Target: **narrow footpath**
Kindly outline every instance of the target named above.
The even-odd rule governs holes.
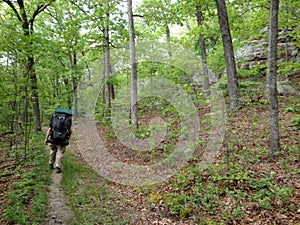
[[[51,176],[52,182],[49,187],[48,200],[48,213],[46,218],[42,225],[67,225],[72,224],[72,220],[74,219],[74,214],[70,208],[67,204],[67,200],[63,190],[60,183],[62,178],[62,174],[57,174],[55,169],[54,171],[53,169]]]

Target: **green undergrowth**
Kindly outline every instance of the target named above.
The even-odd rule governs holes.
[[[229,156],[229,164],[226,165],[225,155],[223,151],[221,156],[212,164],[204,170],[200,169],[198,159],[195,157],[189,166],[185,167],[175,175],[169,184],[169,188],[161,187],[155,187],[143,194],[147,197],[148,202],[151,207],[156,204],[163,204],[170,214],[181,219],[191,219],[200,224],[233,224],[244,219],[253,217],[263,211],[267,211],[271,213],[275,211],[284,215],[288,215],[294,212],[298,207],[293,196],[294,189],[289,180],[299,176],[300,172],[297,165],[299,157],[298,137],[292,135],[288,136],[287,131],[291,132],[289,128],[282,129],[282,136],[289,137],[286,139],[282,138],[281,143],[282,150],[276,159],[269,159],[269,149],[266,143],[266,137],[268,137],[268,126],[263,126],[261,119],[261,106],[252,102],[251,107],[256,109],[248,112],[249,108],[244,108],[239,111],[240,114],[247,114],[247,120],[243,119],[239,120],[233,119],[239,126],[227,126],[227,136]],[[294,96],[289,98],[281,99],[281,114],[286,116],[284,122],[295,126],[290,119],[295,117],[298,112],[298,103],[295,103]],[[280,182],[281,177],[291,177],[284,183]],[[235,114],[230,116],[234,118]]]
[[[14,174],[12,178],[14,181],[10,184],[8,193],[7,194],[7,202],[4,208],[4,212],[2,216],[3,220],[9,224],[16,224],[29,225],[38,224],[44,220],[47,212],[47,194],[48,186],[50,183],[50,171],[48,167],[48,161],[47,152],[43,143],[44,134],[42,133],[35,136],[31,139],[29,147],[27,151],[27,157],[25,161],[20,162],[14,170]]]
[[[230,224],[241,220],[250,209],[254,208],[261,211],[266,210],[270,211],[280,209],[280,213],[285,213],[292,212],[298,207],[290,201],[292,194],[292,188],[284,186],[278,185],[276,181],[275,173],[258,174],[248,169],[245,164],[239,162],[241,158],[247,159],[247,165],[253,165],[259,162],[259,157],[249,158],[249,150],[245,149],[238,154],[230,157],[232,161],[229,166],[229,171],[226,173],[226,166],[223,159],[218,160],[203,171],[197,163],[192,166],[184,168],[174,176],[169,188],[154,187],[143,193],[146,197],[149,205],[158,204],[163,204],[171,215],[175,216],[179,219],[193,218],[194,221],[200,224]]]
[[[299,127],[299,100],[297,96],[279,96],[281,135],[281,142],[282,152],[274,159],[269,158],[268,135],[269,137],[268,114],[268,103],[265,96],[264,83],[254,80],[240,82],[242,108],[236,112],[228,115],[227,137],[229,156],[229,164],[226,166],[225,153],[221,151],[219,158],[211,165],[203,171],[199,167],[200,158],[194,158],[189,164],[170,179],[169,183],[160,186],[137,188],[133,189],[139,196],[143,195],[148,203],[148,207],[154,211],[158,206],[166,209],[170,217],[180,220],[189,219],[201,224],[238,224],[242,220],[261,216],[260,212],[268,212],[272,215],[275,211],[287,218],[297,210],[298,206],[293,196],[294,189],[290,180],[295,177],[299,177],[300,171],[298,166],[299,156],[299,139],[292,130],[297,131]],[[146,122],[147,116],[151,117],[154,113],[148,113],[153,111],[163,118],[167,118],[169,123],[167,129],[169,133],[168,141],[176,140],[176,137],[181,131],[177,123],[178,118],[175,109],[166,104],[151,104],[147,102],[140,113],[140,117],[145,119],[140,123],[140,132],[136,134],[138,138],[149,138],[150,134],[149,126]],[[172,152],[175,143],[168,142],[158,151],[152,151],[145,154],[152,154],[156,157],[156,152],[163,154]],[[209,120],[204,116],[200,122],[204,129],[209,126]],[[205,105],[205,98],[198,96],[195,103]],[[114,135],[109,135],[105,138],[116,139]],[[282,182],[283,177],[287,177],[287,182]],[[107,129],[111,134],[113,129]]]
[[[78,160],[69,152],[64,155],[63,164],[63,170],[61,183],[68,197],[71,208],[75,215],[76,222],[73,222],[74,225],[91,224],[105,224],[118,225],[125,224],[129,221],[118,219],[118,213],[111,203],[117,197],[110,194],[107,186],[108,182],[100,179],[96,173],[82,162]]]
[[[206,172],[201,172],[197,164],[195,166],[186,168],[179,173],[175,175],[175,181],[172,185],[173,191],[156,196],[156,198],[160,198],[169,210],[170,214],[180,217],[181,219],[193,216],[199,223],[203,218],[216,215],[223,220],[223,222],[229,223],[241,220],[246,212],[246,208],[254,205],[262,210],[271,210],[275,207],[280,207],[283,213],[294,210],[293,205],[289,205],[284,202],[291,196],[291,189],[286,187],[281,187],[275,184],[273,178],[272,174],[257,176],[242,168],[238,163],[231,165],[228,173],[223,173],[225,165],[219,162],[207,168]],[[153,202],[153,196],[148,199]]]

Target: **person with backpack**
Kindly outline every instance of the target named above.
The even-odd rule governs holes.
[[[46,134],[45,142],[46,146],[48,143],[50,150],[50,157],[49,161],[50,169],[52,169],[56,168],[57,173],[61,173],[62,171],[62,158],[65,151],[67,145],[69,145],[69,140],[71,136],[72,132],[71,125],[72,127],[72,111],[59,108],[57,108],[54,115],[52,116],[50,120],[49,127]]]

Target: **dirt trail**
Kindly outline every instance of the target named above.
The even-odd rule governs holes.
[[[62,176],[62,174],[57,174],[55,169],[54,171],[53,169],[51,176],[52,182],[49,187],[48,199],[49,203],[48,208],[48,213],[46,218],[42,225],[66,225],[71,224],[73,217],[74,219],[74,214],[68,205],[66,204],[67,200],[63,190],[60,184]]]

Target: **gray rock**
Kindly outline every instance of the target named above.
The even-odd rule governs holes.
[[[239,68],[244,69],[250,69],[254,67],[259,64],[265,64],[267,59],[267,49],[268,43],[264,41],[260,40],[252,40],[252,41],[245,45],[237,49],[236,54],[236,56],[237,60],[241,62],[239,66]],[[292,42],[284,43],[286,42],[279,42],[278,45],[278,62],[284,62],[287,60],[290,62],[299,63],[300,59],[300,52],[299,47]]]
[[[247,62],[248,62],[263,58],[265,57],[265,49],[267,44],[268,43],[260,40],[254,40],[250,42],[250,43],[243,46],[238,49],[236,53],[237,58],[242,58]]]
[[[190,77],[190,81],[194,84],[201,87],[202,85],[203,87],[203,82],[204,76],[201,70],[200,72],[192,74]],[[216,83],[217,81],[218,83],[218,79],[217,75],[212,72],[213,71],[209,69],[209,73],[208,76],[209,80],[209,84],[212,85]]]
[[[285,96],[286,95],[297,95],[297,90],[292,86],[290,81],[279,81],[281,82],[277,82],[277,88],[278,94]]]

